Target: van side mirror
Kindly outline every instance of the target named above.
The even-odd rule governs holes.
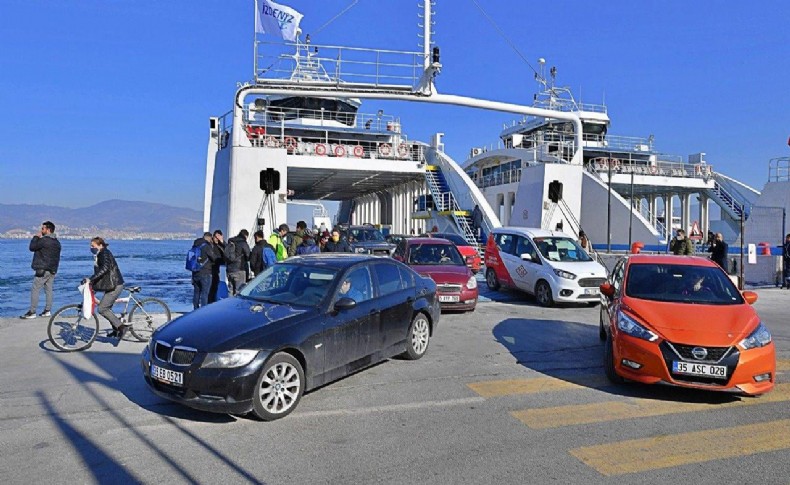
[[[530,254],[528,253],[524,253],[520,255],[520,258],[525,261],[532,261],[532,258]]]
[[[602,294],[608,297],[608,298],[612,298],[614,296],[615,292],[615,288],[608,282],[607,282],[600,285],[599,288]]]
[[[750,305],[752,305],[757,301],[758,297],[757,293],[756,293],[752,291],[743,291],[743,293],[742,294],[746,302]]]

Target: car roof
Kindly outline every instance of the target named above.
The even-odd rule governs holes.
[[[317,254],[299,255],[291,257],[281,262],[304,265],[315,266],[326,266],[336,268],[345,268],[360,262],[369,261],[373,261],[388,260],[388,258],[384,258],[377,256],[355,253],[315,253]]]
[[[432,244],[453,245],[453,243],[449,240],[437,237],[414,237],[407,240],[408,245],[427,244]]]
[[[502,233],[524,235],[529,236],[533,238],[538,237],[559,237],[574,238],[569,234],[559,231],[552,231],[539,228],[521,227],[512,227],[501,227],[493,230],[494,233]]]
[[[667,254],[645,254],[642,253],[630,255],[626,258],[629,264],[651,264],[674,265],[693,266],[718,267],[718,265],[708,258],[697,256],[682,256]]]

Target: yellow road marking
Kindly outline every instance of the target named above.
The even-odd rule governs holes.
[[[790,371],[790,360],[777,360],[776,364],[776,368],[777,372],[784,371]]]
[[[466,384],[469,388],[481,396],[486,398],[513,395],[568,390],[572,389],[602,387],[610,384],[603,375],[584,375],[582,376],[575,376],[564,379],[549,377],[521,379],[482,381]]]
[[[571,454],[600,473],[607,476],[626,474],[722,459],[744,456],[790,448],[790,418],[771,422],[671,435],[667,435],[578,448],[570,450]]]
[[[694,412],[786,401],[790,400],[790,384],[778,384],[773,391],[758,398],[747,397],[734,401],[723,403],[694,403],[656,400],[640,398],[614,402],[610,401],[597,403],[519,410],[510,413],[532,429],[554,428],[567,426],[673,414]]]

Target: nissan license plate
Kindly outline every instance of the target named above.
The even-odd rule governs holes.
[[[680,374],[709,377],[723,379],[727,378],[726,366],[713,365],[707,364],[700,364],[685,362],[673,361],[673,372]]]
[[[442,302],[446,303],[451,302],[459,302],[461,298],[457,295],[439,295],[439,301]]]
[[[586,295],[598,295],[599,293],[599,288],[585,288],[584,293]]]
[[[183,385],[183,373],[174,371],[167,369],[162,368],[152,364],[150,373],[151,377],[156,379],[170,384]]]

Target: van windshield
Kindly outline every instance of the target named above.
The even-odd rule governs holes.
[[[544,258],[549,261],[568,262],[583,262],[592,261],[592,259],[585,250],[582,249],[574,239],[558,237],[545,237],[541,238],[533,238],[538,249]]]

